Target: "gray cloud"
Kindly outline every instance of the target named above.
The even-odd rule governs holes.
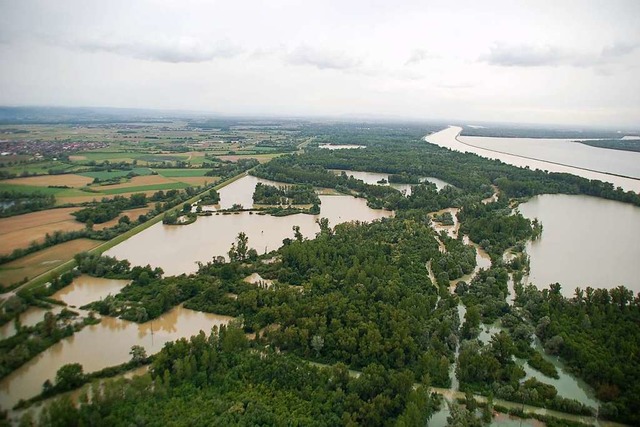
[[[286,55],[285,61],[294,65],[307,65],[316,67],[319,69],[329,69],[344,70],[357,67],[362,61],[349,55],[342,51],[323,49],[305,45],[301,45]]]
[[[189,37],[165,38],[125,41],[113,39],[106,37],[95,37],[97,38],[75,41],[64,41],[59,43],[68,47],[89,52],[106,52],[133,58],[152,61],[172,63],[194,63],[205,62],[217,58],[228,58],[236,56],[242,53],[242,49],[227,40],[223,40],[208,42],[197,38]]]
[[[609,64],[631,53],[638,48],[640,44],[625,44],[621,43],[605,47],[599,52],[586,53],[553,46],[514,45],[496,44],[490,48],[489,54],[481,56],[479,60],[493,65],[511,67],[528,67],[561,66],[589,67]]]

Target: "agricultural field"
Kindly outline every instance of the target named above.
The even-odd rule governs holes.
[[[85,225],[75,220],[71,213],[80,209],[78,208],[59,208],[36,212],[0,219],[0,255],[5,255],[10,253],[15,249],[27,247],[33,241],[42,242],[47,233],[51,234],[56,231],[61,231],[65,232],[83,229]]]
[[[29,279],[33,278],[72,259],[75,254],[80,252],[87,251],[101,244],[103,242],[87,239],[77,239],[41,250],[11,262],[3,264],[0,268],[0,284],[3,286],[8,286],[24,279],[25,277]]]
[[[7,255],[16,249],[28,247],[33,242],[42,243],[47,233],[51,235],[56,231],[67,232],[85,229],[85,224],[76,220],[72,213],[79,210],[78,207],[52,209],[0,219],[0,255]],[[153,209],[151,205],[146,207],[126,210],[113,220],[100,224],[96,224],[92,227],[96,230],[112,227],[118,223],[119,218],[126,215],[133,220]]]
[[[28,177],[9,179],[1,181],[2,184],[31,186],[36,187],[70,187],[74,188],[86,186],[93,181],[90,177],[74,174],[65,174],[61,175],[49,175]]]

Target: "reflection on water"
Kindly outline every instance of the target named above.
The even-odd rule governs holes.
[[[551,172],[557,172],[568,173],[590,179],[595,179],[612,183],[617,187],[619,186],[626,190],[630,190],[640,192],[640,180],[636,180],[597,172],[594,172],[569,166],[565,166],[543,161],[530,159],[511,154],[501,153],[461,143],[456,138],[462,129],[462,127],[452,126],[448,128],[425,137],[425,141],[456,151],[473,153],[486,158],[497,159],[509,164],[516,166],[544,170]],[[609,156],[609,152],[614,150],[603,151],[599,158],[600,160]],[[546,158],[541,149],[537,154],[536,158]],[[624,175],[624,171],[622,170],[615,173]],[[515,142],[520,138],[511,138]],[[566,164],[573,164],[575,163],[569,162]]]
[[[328,218],[331,226],[348,221],[369,221],[393,215],[390,211],[370,209],[366,204],[366,200],[343,195],[339,196],[321,196],[321,215],[296,214],[284,217],[276,217],[246,212],[228,215],[223,214],[201,217],[194,223],[186,226],[171,226],[158,223],[109,250],[106,255],[128,260],[134,265],[150,265],[154,267],[161,267],[167,275],[196,272],[198,261],[206,263],[216,256],[225,256],[239,233],[244,231],[249,239],[249,246],[257,250],[259,254],[280,248],[284,238],[293,238],[292,226],[298,225],[302,234],[308,238],[313,238],[319,230],[316,220],[323,217]],[[260,180],[251,176],[247,176],[220,190],[222,208],[229,203],[229,186],[244,194],[233,194],[232,202],[247,205],[247,201],[251,199],[254,186]]]
[[[99,278],[83,275],[74,279],[71,284],[55,293],[52,297],[65,303],[70,306],[79,307],[104,298],[110,294],[115,295],[124,287],[129,283],[129,281],[112,279]]]
[[[549,284],[559,282],[562,286],[564,295],[572,296],[576,287],[584,289],[588,286],[611,289],[619,285],[625,285],[636,293],[640,291],[640,245],[637,240],[640,235],[640,208],[617,202],[585,196],[551,195],[536,196],[519,207],[520,212],[529,219],[538,218],[543,226],[542,237],[536,241],[528,243],[526,250],[530,257],[530,270],[529,281],[542,288],[546,288]]]
[[[27,326],[32,327],[44,319],[44,315],[47,311],[51,311],[54,315],[60,313],[64,307],[62,306],[54,306],[50,309],[46,309],[30,306],[26,311],[20,314],[19,318],[22,326]],[[0,327],[0,335],[3,339],[15,335],[15,322],[11,321]]]
[[[344,172],[349,176],[353,176],[355,179],[362,180],[365,184],[380,185],[379,182],[384,179],[388,182],[389,178],[389,174],[385,173],[345,170],[331,170],[337,174]],[[420,182],[430,182],[435,184],[438,191],[451,184],[437,178],[429,177],[424,178],[420,178]],[[397,190],[406,192],[407,196],[411,194],[411,186],[416,184],[401,184],[392,183],[383,185],[389,185]]]
[[[535,378],[541,382],[552,385],[557,389],[559,396],[570,399],[574,399],[590,407],[596,408],[598,404],[593,391],[585,382],[580,379],[575,377],[568,372],[563,364],[556,357],[548,356],[540,344],[537,339],[534,348],[541,353],[544,359],[552,363],[556,366],[559,375],[558,379],[549,377],[538,371],[530,367],[526,361],[515,357],[515,362],[524,369],[526,376],[522,381],[531,378]],[[478,338],[484,345],[489,345],[492,337],[504,329],[500,325],[481,325],[481,331]]]
[[[16,404],[20,399],[32,397],[40,392],[44,381],[48,379],[53,380],[58,369],[65,364],[74,363],[82,364],[85,372],[93,372],[109,366],[117,365],[130,360],[129,351],[133,345],[142,345],[149,355],[158,352],[167,342],[197,334],[201,330],[208,334],[214,325],[226,324],[233,318],[224,316],[193,311],[182,307],[176,307],[159,318],[143,324],[139,324],[115,318],[105,317],[100,324],[88,326],[72,336],[62,340],[28,362],[0,382],[0,407],[9,408]]]
[[[526,374],[525,380],[533,377],[544,383],[552,385],[558,390],[558,395],[567,398],[576,400],[590,407],[594,408],[598,407],[598,403],[595,399],[592,391],[589,386],[582,381],[566,373],[562,368],[558,367],[559,379],[548,377],[540,372],[530,367],[529,364],[521,360],[518,360]]]

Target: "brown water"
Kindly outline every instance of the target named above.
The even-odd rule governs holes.
[[[575,167],[550,163],[558,154],[547,154],[549,145],[541,145],[535,153],[536,160],[519,156],[520,155],[503,153],[465,144],[456,139],[463,128],[452,126],[448,128],[425,137],[425,141],[457,151],[473,153],[491,159],[498,159],[506,163],[516,166],[544,170],[551,172],[560,172],[569,173],[589,179],[595,179],[611,183],[624,189],[640,192],[640,180],[626,178],[599,172],[595,172]],[[610,173],[628,175],[628,168],[636,169],[640,163],[634,162],[630,166],[625,163],[625,167],[615,167],[610,165],[607,160],[615,150],[608,150],[589,147],[598,151],[596,156],[589,155],[589,164],[596,170],[605,170]],[[580,161],[574,161],[571,153],[575,149],[584,154],[584,150],[576,146],[584,144],[569,145],[565,142],[563,146],[563,164],[581,167],[584,163]],[[503,143],[517,144],[520,138],[504,138]],[[624,152],[624,157],[628,154],[639,154]],[[614,154],[617,158],[621,154]]]
[[[31,306],[19,316],[20,321],[23,326],[34,326],[44,319],[44,315],[47,311],[51,311],[55,314],[61,312],[64,307],[60,306],[53,306],[51,310]],[[15,325],[13,321],[11,321],[0,327],[0,338],[4,339],[15,334]]]
[[[640,246],[638,240],[640,233],[640,208],[618,202],[585,196],[551,195],[538,196],[519,206],[520,213],[529,218],[538,218],[543,226],[543,233],[540,239],[527,245],[531,268],[529,281],[545,289],[549,284],[559,282],[565,295],[572,296],[576,287],[592,287],[613,288],[619,285],[625,285],[636,293],[640,291]]]
[[[136,235],[106,252],[106,255],[128,260],[134,265],[150,265],[162,268],[167,276],[185,273],[194,273],[197,269],[197,261],[206,263],[216,256],[226,256],[232,244],[240,232],[246,233],[250,247],[256,249],[259,254],[280,248],[284,238],[293,238],[292,226],[298,225],[303,236],[312,239],[319,230],[316,220],[323,217],[328,218],[331,226],[348,221],[369,221],[394,215],[391,211],[369,209],[365,200],[343,195],[337,196],[321,196],[321,215],[298,214],[282,217],[252,214],[245,212],[228,215],[219,214],[206,217],[199,217],[195,223],[184,226],[170,226],[159,223]],[[248,207],[252,205],[252,194],[257,182],[269,182],[251,176],[247,176],[220,190],[222,208],[238,203]]]
[[[383,179],[388,181],[389,177],[389,174],[383,173],[360,171],[344,170],[332,170],[334,173],[339,174],[344,171],[348,176],[352,176],[356,179],[358,179],[368,184],[375,185],[379,185],[378,182]],[[427,177],[425,178],[420,178],[420,182],[431,182],[436,185],[437,191],[451,184],[437,178],[431,177]],[[388,185],[401,191],[405,191],[407,195],[411,195],[411,186],[414,184],[394,184],[396,183],[388,184],[381,184],[384,185]]]
[[[129,351],[133,345],[142,345],[149,355],[158,352],[167,342],[197,334],[202,330],[209,335],[212,326],[229,323],[231,317],[193,311],[180,306],[173,309],[157,319],[143,324],[138,324],[119,319],[107,317],[103,318],[100,324],[88,326],[80,331],[56,344],[34,358],[0,382],[0,408],[10,408],[23,398],[29,398],[41,392],[43,382],[48,379],[53,380],[58,369],[65,364],[74,363],[82,364],[85,372],[92,372],[106,367],[120,364],[130,360]]]
[[[110,294],[115,295],[130,282],[126,280],[121,280],[91,277],[92,276],[82,275],[74,279],[72,283],[54,294],[52,298],[62,301],[71,306],[79,307],[104,298]]]

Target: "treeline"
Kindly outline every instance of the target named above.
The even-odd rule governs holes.
[[[426,133],[425,128],[398,125],[394,128],[387,126],[373,126],[368,129],[359,129],[351,125],[319,126],[316,141],[333,140],[335,144],[342,140],[346,143],[367,145],[367,149],[351,150],[337,150],[307,149],[303,155],[294,155],[290,165],[306,169],[320,168],[365,171],[423,177],[434,177],[445,181],[469,194],[491,194],[491,184],[497,185],[506,196],[511,198],[528,197],[540,194],[583,194],[640,205],[640,194],[616,188],[611,184],[563,173],[549,173],[544,171],[521,168],[472,154],[453,151],[425,142],[420,138]],[[286,178],[287,171],[277,170]],[[283,182],[309,182],[292,180]]]
[[[319,205],[321,201],[311,185],[292,185],[279,187],[271,185],[265,184],[259,182],[256,185],[253,195],[253,200],[256,204],[279,205],[290,205],[313,204]]]
[[[145,425],[167,424],[186,425],[302,425],[317,426],[352,425],[383,426],[392,422],[398,425],[424,425],[440,405],[440,398],[423,386],[414,387],[414,377],[407,371],[389,371],[376,364],[368,366],[358,378],[352,377],[344,364],[323,368],[312,366],[292,356],[261,347],[250,348],[243,331],[233,326],[216,329],[209,337],[202,333],[188,340],[183,339],[167,344],[154,359],[149,374],[127,380],[109,381],[92,388],[90,401],[81,397],[77,408],[67,397],[54,401],[43,410],[39,420],[39,425],[117,425],[130,423],[134,413],[135,423]],[[22,421],[25,425],[34,421],[28,413]]]
[[[231,178],[258,165],[259,161],[253,158],[245,159],[240,159],[235,162],[227,161],[220,161],[220,159],[213,157],[207,157],[208,160],[214,160],[214,163],[203,163],[203,167],[212,169],[206,173],[205,176],[210,176],[219,177],[221,181]]]
[[[640,295],[634,296],[632,291],[621,286],[610,290],[589,288],[585,290],[577,288],[573,298],[562,297],[560,285],[556,284],[549,289],[539,290],[530,284],[517,295],[516,303],[536,326],[535,332],[548,353],[560,356],[569,367],[595,389],[598,399],[604,402],[600,408],[600,415],[635,425],[640,424],[640,327]]]
[[[11,190],[13,191],[0,191],[0,216],[1,218],[48,209],[55,205],[55,196],[44,194],[38,192],[32,193],[25,193]]]
[[[635,152],[640,152],[640,141],[636,139],[630,139],[626,140],[618,139],[602,139],[600,140],[581,140],[577,142],[594,147],[610,149]]]
[[[255,175],[262,178],[288,183],[301,183],[319,187],[332,188],[340,192],[366,198],[369,206],[373,208],[393,210],[402,209],[422,209],[433,211],[453,206],[460,206],[465,200],[480,200],[480,195],[475,197],[467,195],[462,191],[453,187],[448,187],[438,192],[434,184],[427,182],[414,186],[410,196],[406,197],[399,191],[389,186],[371,185],[347,175],[344,171],[338,175],[327,170],[324,166],[309,164],[301,164],[304,156],[286,156],[274,159],[268,163],[261,165],[251,172]],[[333,150],[337,151],[353,151],[351,150]]]
[[[135,193],[128,198],[121,196],[116,196],[111,199],[104,199],[94,207],[88,207],[72,213],[76,220],[85,223],[98,224],[103,223],[115,218],[122,213],[123,210],[144,207],[147,205],[148,201],[145,193]]]

